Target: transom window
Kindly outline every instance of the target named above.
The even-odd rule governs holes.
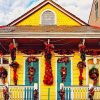
[[[44,12],[43,13],[41,17],[41,24],[44,25],[55,25],[55,15],[52,11],[48,10]]]

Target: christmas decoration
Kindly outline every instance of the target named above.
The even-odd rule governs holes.
[[[62,82],[64,82],[66,78],[67,74],[67,68],[64,66],[63,65],[60,71],[62,79]]]
[[[9,91],[7,86],[4,86],[3,88],[3,92],[4,100],[9,100]]]
[[[2,83],[5,84],[5,78],[6,78],[8,74],[6,69],[4,67],[0,67],[0,78],[2,79]]]
[[[100,50],[86,50],[86,54],[89,55],[100,55]]]
[[[86,58],[86,46],[84,45],[85,43],[85,39],[83,39],[83,42],[79,44],[80,57],[82,61],[78,62],[77,67],[78,67],[80,72],[79,79],[79,85],[82,86],[83,84],[83,79],[84,79],[82,75],[83,71],[83,70],[86,66],[85,62]]]
[[[44,84],[48,85],[52,85],[53,83],[53,77],[51,63],[52,51],[54,48],[53,44],[49,44],[45,43],[45,70],[44,81],[43,79]]]
[[[29,78],[30,84],[31,84],[34,78],[35,70],[33,67],[29,66],[28,71]]]
[[[23,53],[29,55],[35,54],[39,54],[43,51],[39,50],[27,49],[18,49]]]
[[[31,62],[35,62],[39,60],[35,57],[33,56],[31,56],[27,58],[27,61],[29,65]]]
[[[93,100],[94,92],[95,92],[93,87],[89,89],[89,96],[88,96],[90,100]]]
[[[97,85],[99,74],[99,72],[97,68],[93,67],[93,68],[89,70],[89,77],[94,81],[93,85]]]
[[[9,47],[11,54],[11,58],[13,62],[16,58],[16,46],[12,43],[10,43]]]
[[[19,64],[17,62],[13,62],[9,65],[13,68],[13,76],[14,84],[17,85],[18,77],[17,72],[17,68],[18,70]]]
[[[34,91],[34,100],[38,100],[38,90],[36,88]]]
[[[85,62],[80,61],[77,65],[77,67],[78,67],[80,72],[79,81],[79,85],[82,86],[83,82],[83,77],[82,76],[83,70],[86,66]]]
[[[61,100],[65,100],[65,91],[62,87],[62,89],[60,89],[59,93]]]
[[[70,49],[64,49],[66,50],[62,49],[57,49],[59,50],[55,50],[54,52],[59,54],[62,55],[67,54],[65,55],[70,55],[74,54],[74,51]]]
[[[69,58],[65,56],[60,58],[56,61],[59,63],[63,63],[67,64],[69,62]]]
[[[86,48],[84,44],[79,44],[79,50],[81,54],[81,56],[80,56],[83,62],[84,61],[86,60]]]

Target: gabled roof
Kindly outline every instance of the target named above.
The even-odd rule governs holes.
[[[7,26],[13,26],[25,19],[35,12],[40,9],[47,4],[50,4],[56,8],[60,11],[68,16],[79,23],[79,24],[84,25],[89,25],[83,21],[71,13],[66,10],[56,3],[51,0],[44,0],[44,1],[35,7],[30,10],[20,17],[8,24]]]

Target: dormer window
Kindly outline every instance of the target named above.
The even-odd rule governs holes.
[[[44,25],[55,25],[55,16],[54,12],[50,11],[51,10],[47,10],[44,12],[43,13],[41,16],[41,24]]]
[[[96,2],[95,5],[95,13],[97,19],[98,17],[98,2]]]

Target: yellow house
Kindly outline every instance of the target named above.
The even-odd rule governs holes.
[[[1,47],[0,49],[3,55],[1,57],[0,61],[1,66],[2,66],[7,69],[8,73],[8,75],[6,79],[6,83],[8,83],[9,87],[10,96],[10,100],[33,100],[34,96],[34,92],[35,88],[38,92],[38,99],[36,98],[35,100],[89,100],[88,96],[89,92],[88,90],[91,83],[92,85],[94,81],[89,77],[89,73],[91,69],[95,67],[98,71],[99,73],[100,69],[99,67],[100,65],[99,63],[100,57],[99,58],[100,52],[99,48],[100,44],[99,38],[100,34],[100,29],[89,26],[89,25],[74,15],[67,11],[59,5],[54,2],[55,1],[49,0],[44,0],[44,1],[23,15],[6,26],[0,28],[0,43]],[[9,44],[12,42],[17,45],[16,49],[16,62],[18,62],[19,66],[17,70],[18,79],[17,82],[17,87],[14,83],[14,75],[16,76],[13,68],[8,65],[11,64],[12,60],[9,53]],[[83,53],[79,51],[79,46],[80,42],[83,46],[86,45],[86,48],[85,53],[86,57],[85,61],[86,65],[81,73],[77,65],[82,59],[80,56]],[[46,51],[47,50],[45,46],[52,46],[49,44],[53,44],[54,46],[53,50],[50,51],[52,56],[50,60],[49,58],[50,67],[48,70],[46,69],[47,64]],[[99,100],[100,88],[99,89],[100,81],[100,77],[98,77],[97,80],[97,84],[95,88],[95,92],[93,98],[97,100]],[[32,82],[30,82],[29,77],[29,68],[30,66],[34,68],[35,70],[34,78]],[[53,78],[52,84],[48,84],[44,82],[46,74],[46,70],[49,74],[53,73],[52,74],[49,78],[49,79]],[[61,70],[62,66],[66,67],[67,71],[66,73],[65,81],[62,81]],[[28,63],[28,59],[31,57],[36,57],[37,60],[30,63]],[[60,92],[59,92],[63,87],[64,89],[64,99],[61,98]],[[58,59],[64,58],[63,57],[67,58],[68,62],[65,63],[64,61],[59,62]],[[0,100],[3,100],[4,97],[1,90],[0,93]],[[83,78],[82,81],[83,84],[80,85],[79,78]],[[2,78],[1,80],[1,86],[2,84]],[[48,43],[45,45],[46,41]],[[51,71],[47,71],[50,69],[51,69]],[[2,89],[2,85],[0,88]],[[5,61],[6,63],[3,62]]]

